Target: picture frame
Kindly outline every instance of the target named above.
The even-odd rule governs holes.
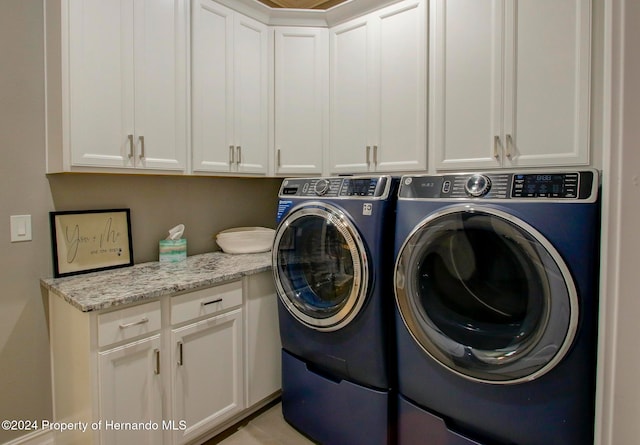
[[[54,277],[56,278],[129,266],[133,266],[133,256],[130,209],[121,209],[68,211],[58,211],[50,212],[50,222],[52,245]]]

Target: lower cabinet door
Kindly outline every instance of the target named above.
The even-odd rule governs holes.
[[[99,428],[101,444],[137,444],[154,445],[161,444],[163,440],[162,421],[162,384],[160,364],[161,339],[159,334],[151,337],[114,348],[99,353],[99,392],[100,420],[101,424]]]
[[[219,425],[244,409],[244,376],[242,310],[238,309],[233,311],[178,328],[173,329],[171,334],[173,383],[173,417],[177,424],[185,427],[176,429],[174,439],[175,444],[185,443],[203,434]]]

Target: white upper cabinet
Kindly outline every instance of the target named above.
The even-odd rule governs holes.
[[[184,172],[187,167],[188,140],[187,131],[187,39],[188,16],[186,0],[117,0],[110,1],[88,0],[46,0],[47,24],[47,168],[47,172],[98,170],[105,167],[112,169],[146,169]]]
[[[436,0],[431,3],[430,118],[430,134],[429,147],[434,153],[437,169],[585,165],[589,164],[590,36],[591,0],[496,0],[479,2],[475,0]]]
[[[345,173],[375,171],[407,171],[426,169],[427,96],[426,91],[426,14],[424,1],[406,0],[330,29],[330,128],[329,173]]]
[[[268,156],[269,41],[269,34],[267,26],[210,0],[194,0],[192,18],[192,84],[193,172],[229,172],[267,174]]]
[[[321,174],[323,170],[323,157],[326,150],[328,139],[328,56],[328,29],[306,27],[275,27],[275,174]]]

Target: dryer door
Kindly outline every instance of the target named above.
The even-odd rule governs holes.
[[[396,300],[402,319],[413,337],[426,353],[448,369],[468,379],[497,384],[508,384],[532,380],[551,370],[568,351],[575,335],[578,318],[578,307],[576,289],[567,266],[553,246],[535,229],[523,221],[503,211],[483,207],[455,206],[429,216],[415,227],[402,246],[396,262],[395,285]]]
[[[294,209],[282,220],[276,232],[272,254],[275,280],[280,299],[289,312],[302,323],[314,329],[325,331],[333,331],[341,328],[350,322],[358,313],[365,301],[368,285],[368,262],[364,245],[355,227],[343,212],[330,204],[315,202],[309,202]]]

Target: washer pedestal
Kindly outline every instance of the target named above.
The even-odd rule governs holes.
[[[310,370],[306,363],[283,350],[282,355],[282,406],[284,419],[298,430],[312,439],[326,445],[388,445],[391,437],[389,427],[390,407],[390,392],[375,390],[343,380],[336,381]]]

